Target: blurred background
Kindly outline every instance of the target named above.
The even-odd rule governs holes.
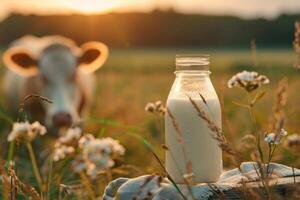
[[[129,126],[137,127],[137,132],[150,141],[157,150],[158,154],[163,158],[163,150],[159,147],[164,141],[164,135],[161,125],[161,120],[154,117],[143,110],[146,103],[158,100],[165,101],[174,79],[173,75],[175,55],[185,53],[206,53],[211,55],[211,77],[222,103],[224,119],[224,131],[230,139],[237,143],[242,136],[251,132],[248,111],[233,104],[232,101],[245,101],[244,95],[238,90],[229,90],[226,85],[227,80],[235,73],[244,70],[254,70],[266,75],[270,78],[271,84],[262,89],[268,92],[258,105],[257,119],[262,129],[267,129],[267,123],[272,114],[272,107],[278,80],[288,76],[289,88],[289,96],[287,110],[287,131],[292,132],[300,131],[299,116],[299,98],[297,90],[300,86],[298,70],[292,67],[296,60],[296,55],[293,51],[294,25],[300,14],[300,0],[228,0],[224,1],[220,0],[42,0],[0,0],[0,47],[2,52],[12,41],[24,35],[31,34],[36,36],[53,35],[62,35],[74,39],[79,45],[86,41],[95,40],[103,42],[110,47],[110,55],[108,61],[97,73],[97,80],[96,97],[90,117],[100,123],[91,122],[86,124],[86,131],[116,138],[127,148],[126,163],[135,164],[147,171],[151,171],[156,164],[151,164],[151,154],[138,142],[134,141],[122,132],[124,128]],[[292,155],[283,157],[281,153],[273,159],[289,164],[296,159]],[[141,162],[145,155],[149,155],[149,162]],[[6,108],[2,98],[0,98],[3,112]],[[6,68],[0,67],[2,75]],[[225,162],[225,167],[229,167],[231,163]],[[4,128],[5,122],[0,122]]]

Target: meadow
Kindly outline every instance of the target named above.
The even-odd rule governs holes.
[[[288,81],[288,100],[285,108],[286,118],[285,129],[290,133],[298,133],[300,129],[299,119],[300,115],[299,94],[298,88],[300,88],[299,69],[292,68],[296,60],[296,56],[292,49],[259,49],[255,51],[248,49],[177,49],[112,49],[108,62],[97,73],[97,85],[93,105],[89,119],[85,120],[85,131],[100,137],[108,136],[118,140],[127,150],[121,161],[123,164],[136,166],[135,173],[122,174],[126,176],[135,176],[139,174],[158,172],[160,168],[152,154],[144,145],[139,135],[150,143],[159,157],[163,160],[165,151],[160,147],[164,142],[163,119],[145,111],[145,104],[159,100],[165,102],[170,89],[175,77],[173,73],[175,69],[174,63],[176,54],[186,53],[190,54],[199,53],[209,53],[211,57],[211,78],[222,104],[223,118],[223,130],[229,141],[233,142],[245,160],[250,160],[251,156],[248,152],[242,151],[241,138],[246,135],[251,133],[251,123],[248,110],[232,102],[246,102],[246,97],[241,90],[227,88],[227,82],[231,76],[243,70],[256,71],[267,76],[270,80],[270,84],[264,86],[259,90],[267,92],[256,106],[255,113],[259,127],[267,132],[269,122],[273,116],[273,105],[275,101],[276,89],[280,80],[286,77]],[[276,151],[273,161],[300,168],[300,159],[282,145]],[[34,177],[24,169],[30,168],[29,162],[20,156],[16,156],[17,167],[19,176],[30,182]],[[4,160],[7,154],[2,150],[7,149],[6,137],[9,130],[9,124],[4,120],[0,120],[1,133],[0,135],[2,146],[0,154]],[[67,185],[74,183],[74,179],[65,171],[60,173],[60,177],[53,177],[56,181]],[[233,168],[233,163],[225,153],[224,158],[224,169]],[[41,138],[41,145],[50,145],[53,138]],[[1,100],[1,111],[5,112],[6,108],[2,97]],[[22,154],[27,154],[22,147],[17,147]],[[5,69],[1,67],[1,75]]]

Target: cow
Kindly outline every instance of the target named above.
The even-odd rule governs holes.
[[[38,105],[33,105],[29,112],[35,116],[39,116],[39,120],[44,122],[48,127],[56,127],[54,128],[68,127],[82,119],[88,112],[93,95],[95,77],[93,73],[103,65],[107,59],[109,52],[107,46],[102,43],[94,41],[87,42],[79,47],[73,40],[58,35],[40,37],[30,36],[25,36],[13,42],[7,50],[3,54],[3,62],[8,69],[5,74],[4,81],[4,94],[11,109],[16,110],[25,97],[33,94],[42,96],[52,101],[52,103],[42,103]],[[41,113],[38,115],[34,115],[34,113]]]

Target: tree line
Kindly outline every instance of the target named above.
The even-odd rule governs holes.
[[[291,46],[294,35],[294,23],[299,17],[299,15],[283,15],[275,19],[269,20],[260,18],[256,19],[246,20],[231,16],[213,16],[194,14],[181,14],[171,11],[154,11],[150,13],[114,13],[94,15],[60,15],[42,16],[13,14],[0,23],[0,44],[7,45],[12,41],[17,38],[27,34],[31,34],[39,36],[54,34],[60,34],[72,38],[79,43],[89,40],[97,40],[102,41],[112,47],[124,48],[135,47],[226,47],[230,48],[235,47],[249,46],[250,40],[255,39],[258,44],[268,47],[281,46]]]

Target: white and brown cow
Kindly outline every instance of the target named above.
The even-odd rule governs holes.
[[[57,127],[68,126],[75,122],[79,121],[83,115],[87,112],[92,98],[94,83],[94,78],[93,73],[104,64],[108,56],[108,49],[105,44],[93,41],[85,43],[79,47],[70,39],[60,36],[48,36],[39,38],[32,36],[25,36],[15,41],[4,53],[3,56],[4,65],[10,70],[7,70],[4,81],[5,93],[10,107],[17,110],[18,106],[27,95],[36,94],[43,96],[53,101],[53,104],[42,104],[43,116],[45,123],[50,127],[56,126]],[[35,110],[40,110],[37,105]]]

